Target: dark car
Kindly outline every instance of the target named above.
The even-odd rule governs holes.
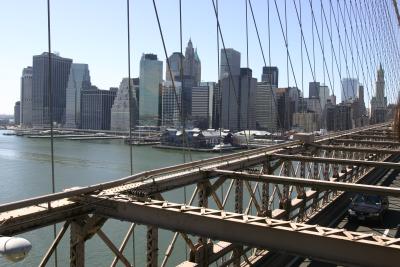
[[[382,223],[383,219],[383,215],[388,208],[389,204],[388,198],[384,196],[372,195],[361,194],[357,194],[352,200],[348,212],[349,218],[350,220],[354,219],[363,220],[361,221],[368,220],[376,220]]]

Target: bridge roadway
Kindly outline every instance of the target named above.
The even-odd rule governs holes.
[[[291,223],[287,221],[268,220],[264,217],[253,217],[240,214],[224,214],[217,210],[203,209],[198,207],[188,208],[179,204],[169,204],[164,201],[156,203],[150,200],[150,204],[130,197],[130,193],[143,193],[144,197],[201,181],[208,178],[211,172],[217,170],[232,171],[245,169],[261,162],[268,156],[281,154],[289,148],[294,149],[301,148],[301,144],[298,140],[288,143],[219,157],[141,173],[115,181],[21,201],[0,205],[0,234],[16,234],[59,222],[71,219],[84,214],[96,214],[124,220],[136,221],[159,227],[182,232],[213,237],[218,239],[281,251],[286,251],[293,254],[334,261],[338,261],[338,255],[321,246],[324,242],[344,247],[348,246],[349,251],[354,251],[354,254],[343,258],[343,263],[368,265],[375,264],[380,260],[389,259],[388,266],[399,260],[400,240],[389,237],[362,235],[357,233],[329,228],[319,228],[312,225]],[[375,125],[332,135],[317,139],[315,144],[323,144],[349,135],[383,127],[385,125]],[[213,225],[226,224],[222,229],[226,229],[238,227],[238,231],[243,227],[248,233],[255,231],[252,237],[247,238],[242,233],[234,238],[221,231],[212,230]],[[178,216],[183,216],[181,221],[171,224],[172,221],[157,225],[155,214],[169,211]],[[271,229],[271,235],[278,228],[280,233],[275,237],[285,236],[283,243],[272,243],[267,234],[264,239],[256,227],[263,227],[262,233]],[[371,255],[376,253],[375,261],[367,262],[360,256],[365,249],[371,249]],[[187,224],[190,220],[188,216],[196,220],[204,220],[204,224],[210,225],[204,229]],[[300,242],[291,246],[289,240],[296,240],[299,238],[312,245],[314,251],[304,247],[305,243]],[[397,165],[374,163],[369,161],[368,165],[398,169]],[[152,221],[137,217],[142,213],[155,217]],[[129,209],[140,209],[140,213],[124,212],[124,206]],[[181,224],[185,219],[188,228],[182,228]],[[352,190],[352,184],[348,184],[348,190]],[[166,218],[173,218],[169,214]],[[52,208],[47,208],[48,203]],[[348,161],[352,164],[357,162]]]
[[[372,233],[379,236],[385,236],[395,238],[399,238],[400,232],[400,199],[395,197],[389,197],[389,210],[385,213],[383,222],[363,221],[349,220],[346,212],[344,212],[332,226],[338,229],[343,229],[347,231],[355,231],[359,233]],[[388,186],[396,188],[400,188],[400,172],[397,170],[393,170],[384,176],[377,184],[383,186]],[[308,259],[297,260],[290,266],[294,267],[298,266],[301,267],[331,267],[338,266],[337,264],[329,263]]]

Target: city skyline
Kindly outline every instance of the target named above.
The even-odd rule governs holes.
[[[127,77],[126,11],[125,2],[96,2],[96,12],[92,12],[94,1],[52,2],[52,50],[60,52],[60,56],[74,59],[74,63],[85,63],[90,66],[93,83],[102,88],[117,87],[122,77]],[[32,55],[41,53],[47,50],[46,21],[46,5],[29,2],[19,5],[17,1],[0,3],[0,23],[13,26],[0,28],[0,34],[7,37],[0,45],[0,75],[0,113],[12,114],[13,105],[19,98],[21,70],[32,64]],[[190,38],[196,46],[202,62],[202,81],[217,81],[218,76],[216,40],[216,24],[211,3],[183,1],[183,46]],[[132,3],[131,10],[132,59],[131,57],[132,77],[138,77],[140,56],[144,53],[155,53],[165,63],[165,59],[152,5],[148,1]],[[219,0],[219,13],[222,31],[226,48],[233,48],[243,54],[242,67],[247,67],[246,61],[245,18],[244,3],[232,5],[230,1]],[[304,84],[301,84],[301,67],[299,51],[301,42],[294,7],[292,3],[288,7],[288,22],[289,48],[292,58],[298,87],[307,95],[308,82],[313,80],[309,66],[304,62]],[[168,56],[179,50],[179,30],[178,1],[172,2],[158,1],[158,8],[166,41]],[[271,4],[271,65],[279,68],[282,86],[287,84],[286,53],[275,6]],[[249,66],[253,71],[253,76],[260,80],[264,65],[253,24],[249,19]],[[264,50],[268,50],[267,6],[266,2],[253,2],[253,8]],[[316,62],[316,81],[324,82],[322,57],[317,57]],[[304,33],[307,45],[311,48],[311,21],[303,19],[303,27],[307,29]],[[336,95],[340,95],[340,77],[335,72],[335,83],[334,90]],[[370,102],[372,88],[369,79],[366,84],[366,103]],[[289,67],[289,86],[296,86],[292,73]],[[282,16],[284,11],[283,4],[278,1],[278,8]],[[176,19],[167,19],[171,13],[176,14]],[[269,65],[268,55],[266,51],[266,65]],[[302,16],[306,17],[310,11],[306,10]],[[342,70],[346,68],[342,57]],[[326,77],[324,83],[331,88]],[[319,13],[319,8],[316,4],[315,13]],[[317,44],[315,52],[321,52]],[[349,66],[352,75],[354,66]],[[74,20],[69,19],[73,12]],[[325,46],[329,47],[327,37]],[[329,54],[328,65],[331,63]],[[21,21],[30,21],[22,24]]]

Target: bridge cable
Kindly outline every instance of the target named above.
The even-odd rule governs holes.
[[[350,24],[350,30],[351,36],[349,37],[353,37],[355,45],[356,46],[355,49],[357,53],[357,58],[359,62],[359,64],[356,63],[355,65],[356,71],[357,76],[360,78],[359,65],[361,65],[361,72],[363,79],[363,83],[368,93],[368,100],[371,101],[369,89],[368,85],[366,83],[366,76],[365,74],[363,65],[361,60],[360,53],[358,46],[357,40],[354,33],[354,29],[352,21],[350,12],[348,6],[347,8],[347,4],[344,5],[345,9],[344,13],[346,14],[347,12]],[[353,8],[352,0],[350,0],[350,10],[354,9]],[[357,27],[357,23],[355,26]],[[353,59],[353,54],[352,57]]]
[[[182,5],[181,0],[179,0],[179,15],[180,35],[180,71],[181,91],[181,102],[183,105],[183,52],[183,48],[182,27]],[[185,119],[183,115],[180,117],[183,118],[182,125],[182,131],[183,151],[183,162],[186,163],[186,152],[185,145],[187,145],[189,152],[190,161],[192,161],[189,147],[188,145],[187,138],[185,134]],[[187,201],[187,190],[186,186],[183,187],[184,195],[184,202],[186,205]],[[188,250],[186,244],[185,246],[185,257],[187,261]],[[171,78],[174,79],[174,77]]]
[[[259,34],[258,28],[253,9],[252,5],[251,0],[248,0],[249,5],[251,13],[257,36],[258,42],[262,56],[264,64],[264,66],[267,66],[264,51]],[[269,67],[271,67],[271,56],[270,41],[271,43],[270,34],[270,12],[269,7],[270,9],[269,3],[270,5],[269,0],[267,1],[267,5],[268,31],[268,49],[269,63]],[[276,110],[277,112],[277,103],[275,95],[272,91],[272,85],[270,89],[271,89],[272,99],[273,99]],[[277,116],[277,118],[280,125],[279,119],[280,120],[279,116]],[[271,107],[271,115],[273,111],[272,108],[272,104]],[[272,138],[272,133],[271,135],[271,140]]]
[[[133,153],[132,134],[132,126],[133,128],[132,121],[133,117],[132,112],[133,112],[132,107],[132,99],[131,76],[131,54],[130,45],[131,47],[130,38],[130,8],[129,1],[131,0],[127,0],[126,3],[127,14],[126,12],[127,20],[127,46],[128,68],[128,94],[129,102],[128,100],[129,106],[129,131],[130,165],[130,175],[133,175],[134,170],[133,167]],[[132,231],[132,246],[133,260],[134,266],[136,266],[136,262],[135,241],[135,231]]]
[[[237,105],[240,106],[239,98],[237,93],[235,84],[233,78],[230,64],[226,52],[226,48],[222,32],[221,27],[219,22],[219,18],[217,13],[216,6],[214,0],[211,0],[211,1],[216,19],[217,21],[217,27],[225,53],[224,52],[226,62],[227,64],[229,74],[230,82],[232,82],[232,85],[235,98],[236,102]],[[246,140],[247,145],[248,143],[248,137],[246,133],[246,131],[244,131],[244,135]],[[238,117],[242,116],[242,112],[238,112]],[[221,95],[222,97],[221,83],[219,86],[220,88]],[[229,117],[228,118],[228,124],[229,122]],[[229,89],[229,93],[230,95],[230,91]],[[228,115],[229,116],[229,112]]]
[[[47,26],[48,48],[48,77],[49,99],[49,112],[50,128],[50,132],[51,166],[51,173],[52,193],[55,193],[55,176],[54,155],[54,142],[53,119],[53,101],[52,78],[52,72],[51,67],[52,69],[51,58],[52,60],[51,53],[51,23],[50,4],[50,0],[47,0]],[[58,266],[58,260],[57,247],[54,251],[54,256],[55,260],[54,263],[56,267]],[[53,224],[53,238],[56,239],[57,233],[56,224]],[[49,201],[48,205],[48,209],[51,209],[51,204]]]
[[[365,43],[365,51],[367,52],[363,52],[367,69],[369,76],[371,87],[371,99],[372,97],[372,93],[374,86],[374,69],[372,66],[376,66],[377,65],[377,61],[375,57],[375,53],[373,51],[373,47],[369,32],[368,30],[367,32],[368,27],[367,23],[364,12],[362,8],[360,2],[360,6],[358,6],[357,0],[355,0],[355,9],[357,13],[356,17],[358,17],[360,21],[360,35],[364,41]],[[371,67],[371,71],[369,69],[369,64]],[[370,102],[369,101],[368,106],[370,106]]]
[[[390,20],[390,13],[389,16],[386,12],[386,8],[385,7],[386,1],[382,2],[381,3],[381,21],[382,19],[384,30],[385,28],[384,36],[386,36],[387,44],[386,44],[388,47],[387,51],[392,51],[394,54],[396,51],[393,45],[391,33],[390,29],[391,29],[390,23],[389,18]],[[394,56],[391,56],[386,53],[389,64],[390,65],[388,69],[390,72],[390,88],[392,96],[392,102],[394,103],[396,100],[395,91],[394,93],[395,79],[395,74],[393,73],[395,65],[394,62]]]
[[[361,49],[361,57],[359,54],[359,50],[357,42],[356,43],[356,48],[362,71],[364,84],[367,90],[368,96],[368,102],[369,104],[372,96],[372,89],[373,91],[372,87],[370,92],[369,88],[369,84],[367,75],[371,81],[371,74],[369,69],[369,65],[365,54],[363,38],[362,38],[358,25],[359,24],[354,10],[357,8],[353,6],[353,1],[350,2],[350,3],[350,7],[351,15],[349,11],[349,16],[350,18],[352,14],[353,15],[355,19],[355,30],[360,43]],[[366,70],[364,73],[364,62],[365,61]],[[356,38],[353,32],[353,37],[356,41],[357,40]],[[367,45],[366,41],[365,44]],[[364,104],[365,106],[365,101]]]

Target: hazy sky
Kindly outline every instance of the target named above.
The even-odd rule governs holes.
[[[61,56],[71,58],[77,63],[88,63],[93,83],[103,90],[119,84],[122,78],[127,77],[126,0],[121,0],[51,0],[52,52],[59,52]],[[12,114],[15,101],[19,100],[20,92],[20,77],[23,68],[32,64],[32,56],[47,51],[47,12],[45,0],[0,0],[0,114]],[[215,81],[218,77],[216,39],[216,22],[211,0],[182,0],[184,50],[190,36],[197,50],[202,64],[202,81]],[[293,1],[287,0],[288,34],[289,47],[296,79],[289,66],[289,83],[286,72],[286,52],[274,0],[269,0],[271,13],[271,64],[279,67],[279,86],[295,85],[295,79],[298,86],[302,90],[300,40],[300,32]],[[142,53],[156,53],[161,60],[165,60],[152,2],[148,0],[131,0],[131,27],[132,67],[133,77],[138,76],[139,61]],[[221,27],[226,47],[234,48],[242,53],[241,65],[246,68],[245,0],[219,0]],[[179,50],[179,19],[178,0],[156,0],[169,55]],[[253,70],[253,75],[260,80],[263,61],[250,11],[249,9],[249,65]],[[268,66],[267,0],[252,0],[253,8]],[[304,32],[309,52],[312,53],[311,20],[311,11],[308,1],[302,1]],[[320,46],[315,31],[316,80],[323,82],[323,66]],[[304,55],[304,95],[308,96],[308,82],[313,80],[308,63]],[[332,67],[330,47],[326,26],[325,30],[324,43],[328,67]],[[321,22],[320,1],[315,1],[314,7],[319,30],[321,31]],[[334,74],[331,80],[335,79],[334,92],[340,97],[339,77],[334,64]],[[284,0],[276,0],[283,24],[284,22]],[[329,21],[329,1],[323,1]],[[326,84],[330,85],[327,76],[325,75]],[[342,58],[342,70],[346,69]],[[349,71],[355,76],[352,66]],[[366,101],[371,96],[366,92]],[[337,39],[334,33],[333,40]],[[343,77],[348,76],[342,72]]]

